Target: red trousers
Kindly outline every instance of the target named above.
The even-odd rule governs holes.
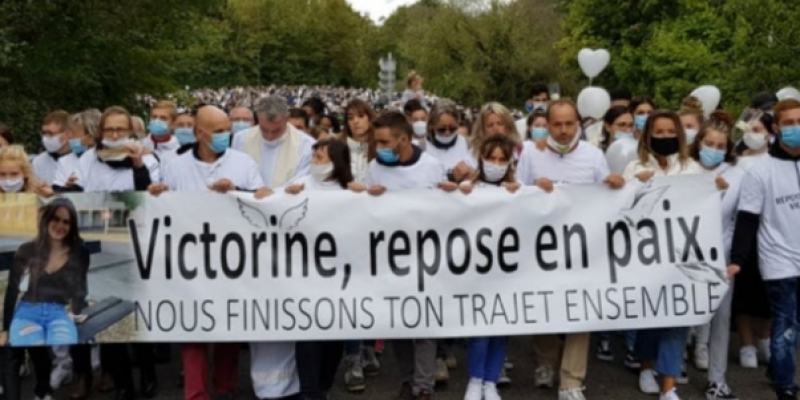
[[[208,361],[208,353],[210,344],[194,343],[182,345],[182,356],[184,371],[184,395],[186,400],[210,400],[207,383]],[[240,343],[219,343],[213,344],[214,348],[213,378],[214,392],[218,394],[232,394],[238,386],[238,361],[240,349]]]

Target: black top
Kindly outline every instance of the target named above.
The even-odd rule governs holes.
[[[37,279],[31,277],[28,289],[22,297],[22,301],[30,303],[50,303],[70,305],[73,313],[79,315],[83,307],[84,299],[87,294],[87,278],[90,261],[90,252],[82,246],[76,251],[71,251],[65,265],[55,273],[49,274],[43,271]],[[8,285],[5,296],[3,326],[6,331],[9,329],[19,294],[19,287],[23,277],[38,252],[33,242],[27,242],[19,247],[14,257],[9,276]]]

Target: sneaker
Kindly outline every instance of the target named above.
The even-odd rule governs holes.
[[[561,400],[585,400],[583,393],[584,388],[573,388],[571,389],[560,389],[558,399]]]
[[[769,364],[771,356],[770,343],[770,339],[760,339],[758,342],[758,361],[763,364]]]
[[[454,354],[448,352],[445,361],[446,364],[448,369],[455,369],[458,367],[458,363],[456,358]]]
[[[502,400],[498,392],[496,384],[490,382],[486,382],[483,386],[483,400]]]
[[[660,393],[660,386],[656,380],[656,376],[655,371],[651,369],[642,370],[639,375],[639,386],[641,391],[646,394],[656,394]]]
[[[797,393],[790,391],[786,391],[782,392],[777,392],[778,400],[797,400]]]
[[[697,369],[701,371],[705,371],[708,370],[709,364],[709,359],[708,346],[699,344],[695,347],[694,354],[694,362]]]
[[[53,390],[57,390],[63,385],[70,382],[72,379],[72,374],[73,376],[71,365],[65,364],[61,364],[54,367],[50,375],[50,385]]]
[[[508,376],[505,368],[501,368],[501,373],[498,379],[497,385],[500,386],[507,386],[511,384],[512,382],[510,377]]]
[[[626,356],[624,362],[625,367],[632,370],[639,370],[641,367],[641,363],[635,356],[633,351],[629,349],[626,354]]]
[[[449,379],[449,371],[446,364],[444,360],[440,359],[436,359],[436,368],[435,379],[436,383],[446,383]]]
[[[370,377],[374,377],[379,375],[380,371],[380,363],[377,357],[376,352],[374,348],[370,346],[363,346],[362,349],[362,360],[363,372],[366,376]]]
[[[713,383],[709,382],[707,386],[706,393],[706,400],[738,400],[738,398],[734,395],[729,387],[724,383]]]
[[[345,361],[346,365],[345,382],[346,389],[350,392],[363,392],[366,388],[364,375],[360,356],[348,356]]]
[[[600,340],[597,345],[596,356],[599,360],[606,361],[613,361],[614,359],[613,353],[611,351],[611,344],[609,340]]]
[[[481,379],[475,378],[471,378],[467,386],[466,392],[463,400],[483,400],[483,383]]]
[[[740,363],[743,368],[750,368],[754,369],[759,367],[758,366],[757,351],[755,346],[745,346],[740,349]]]
[[[685,365],[682,368],[681,374],[680,376],[675,378],[676,383],[678,384],[685,385],[689,384],[689,378]]]
[[[535,371],[535,387],[540,388],[553,388],[555,375],[552,367],[548,366],[539,366]]]
[[[680,400],[679,396],[677,394],[676,389],[673,388],[673,389],[666,393],[661,393],[660,396],[660,400]]]

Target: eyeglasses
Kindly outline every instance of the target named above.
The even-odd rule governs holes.
[[[452,126],[448,127],[444,127],[435,129],[435,132],[439,134],[444,134],[456,132],[458,131],[458,127],[456,126]]]

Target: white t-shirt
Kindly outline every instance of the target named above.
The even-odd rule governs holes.
[[[52,185],[64,187],[69,179],[76,174],[76,171],[80,157],[73,153],[71,153],[59,158],[56,172],[54,180],[52,181]]]
[[[261,140],[261,165],[259,166],[263,181],[268,186],[272,186],[272,177],[281,147],[286,144],[284,142],[273,146],[268,145],[266,141]],[[313,154],[313,147],[316,142],[314,138],[306,134],[301,134],[301,140],[298,166],[295,174],[289,181],[309,174],[309,170]],[[241,151],[244,146],[244,142],[247,135],[239,134],[233,136],[232,148]]]
[[[365,179],[367,186],[371,186],[380,185],[391,191],[398,190],[423,189],[428,189],[437,188],[439,183],[446,181],[446,170],[443,164],[434,158],[423,152],[417,162],[412,165],[406,166],[386,166],[379,164],[375,159],[371,162]]]
[[[157,155],[159,162],[163,165],[167,159],[174,156],[174,152],[180,147],[180,143],[174,135],[170,136],[169,140],[161,143],[157,143],[153,140],[151,134],[142,139],[142,145],[151,150]]]
[[[728,189],[722,195],[722,211],[723,233],[726,260],[730,262],[730,256],[737,212],[742,181],[744,177],[745,173],[741,168],[723,162],[714,170],[704,170],[705,172],[720,176],[728,183]]]
[[[236,150],[228,149],[214,163],[209,163],[199,160],[191,150],[176,157],[164,167],[163,175],[165,184],[173,191],[206,191],[210,185],[222,179],[229,179],[238,189],[249,190],[256,190],[264,186],[263,182],[255,162],[247,155]]]
[[[350,152],[352,173],[354,177],[354,181],[358,183],[364,183],[369,166],[368,153],[368,144],[359,142],[349,137],[346,140]]]
[[[446,169],[453,169],[458,163],[462,162],[469,163],[472,156],[467,143],[466,139],[462,136],[456,133],[457,137],[454,145],[448,148],[437,148],[434,144],[429,141],[427,141],[425,149],[426,153],[436,159],[444,165]]]
[[[760,215],[760,222],[758,236],[758,253],[760,269],[764,280],[775,280],[800,277],[800,235],[797,230],[800,225],[800,162],[783,160],[770,156],[762,159],[749,170],[743,179],[738,210]]]
[[[737,160],[737,167],[745,171],[749,171],[750,168],[761,160],[769,157],[768,151],[760,154],[748,156],[740,156]]]
[[[133,169],[129,168],[113,168],[98,160],[95,149],[89,149],[79,159],[77,168],[75,169],[76,185],[80,186],[86,192],[94,192],[103,191],[114,192],[131,191],[135,190]],[[156,158],[151,155],[144,155],[142,160],[150,175],[151,181],[154,183],[160,181],[160,171],[159,164]]]
[[[601,150],[584,141],[579,141],[577,146],[572,152],[562,155],[547,147],[543,150],[533,147],[522,154],[525,161],[520,160],[520,165],[527,170],[522,175],[524,184],[531,185],[540,178],[547,178],[555,184],[593,184],[600,183],[610,174],[607,162]]]
[[[251,361],[251,379],[253,383],[253,388],[257,398],[262,399],[271,399],[287,397],[299,393],[300,387],[295,355],[295,342],[256,342],[250,343]]]
[[[334,190],[344,190],[338,181],[333,180],[331,181],[326,181],[322,182],[318,181],[311,175],[306,175],[306,176],[298,178],[288,183],[286,186],[300,184],[304,185],[304,190],[309,191],[314,191],[321,190],[325,191]]]
[[[643,164],[637,159],[628,164],[623,173],[623,177],[626,181],[630,181],[636,179],[636,175],[641,172],[648,171],[654,172],[654,177],[660,177],[677,175],[696,174],[703,173],[703,169],[697,162],[692,159],[688,159],[684,165],[679,162],[679,156],[677,154],[667,157],[668,164],[666,169],[662,169],[655,158],[651,155],[647,163]]]
[[[53,184],[55,180],[58,167],[58,161],[46,152],[42,152],[34,157],[32,161],[32,168],[34,173],[39,180],[48,184]]]

